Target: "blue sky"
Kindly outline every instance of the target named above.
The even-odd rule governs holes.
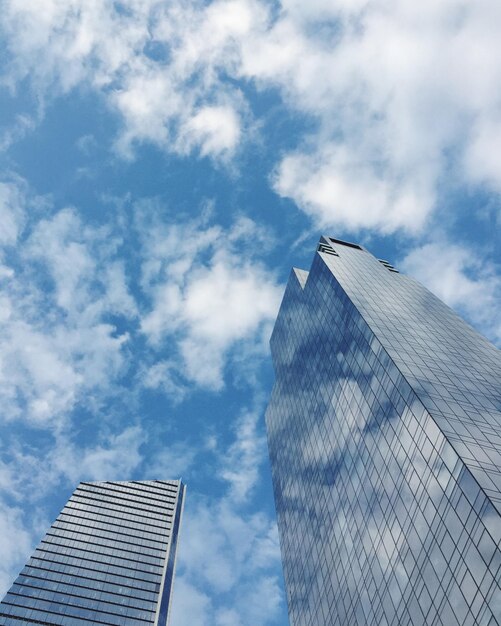
[[[284,626],[287,622],[263,416],[273,377],[267,342],[291,266],[308,267],[320,233],[356,241],[422,281],[498,345],[501,341],[500,304],[501,85],[500,48],[501,6],[494,1],[328,0],[267,2],[260,0],[175,1],[4,0],[0,27],[2,56],[0,110],[0,387],[2,430],[0,453],[0,586],[4,592],[79,480],[184,478],[188,488],[175,594],[173,626]]]

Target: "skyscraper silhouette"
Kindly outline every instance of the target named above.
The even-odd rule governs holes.
[[[322,237],[309,272],[293,269],[271,340],[276,379],[266,417],[273,481],[291,626],[441,626],[501,624],[500,566],[501,514],[501,353],[424,287],[356,244]]]

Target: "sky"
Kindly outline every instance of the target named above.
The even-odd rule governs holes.
[[[501,4],[496,0],[281,0],[36,0],[0,0],[0,422],[0,591],[3,595],[80,480],[182,479],[188,485],[174,594],[172,626],[284,626],[288,625],[263,414],[274,381],[268,342],[291,266],[308,269],[320,234],[358,242],[427,286],[497,345],[501,346],[501,159]]]

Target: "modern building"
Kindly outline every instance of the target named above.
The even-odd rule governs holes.
[[[124,626],[165,626],[168,622],[177,544],[184,500],[185,487],[181,481],[148,481],[110,482],[81,482],[0,604],[0,626],[15,626],[33,624],[75,626],[105,625]]]
[[[493,626],[501,623],[501,353],[424,287],[358,245],[323,236],[309,272],[293,269],[271,340],[276,379],[266,419],[289,612],[292,626]]]

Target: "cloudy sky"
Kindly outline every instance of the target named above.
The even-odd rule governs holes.
[[[2,429],[0,449],[0,586],[2,595],[79,480],[184,478],[188,489],[175,595],[173,626],[286,626],[287,622],[263,417],[273,378],[267,343],[291,265],[308,268],[320,233],[357,241],[422,281],[497,344],[501,344],[500,210],[501,206],[501,3],[497,0],[213,0],[0,0],[0,390]]]

